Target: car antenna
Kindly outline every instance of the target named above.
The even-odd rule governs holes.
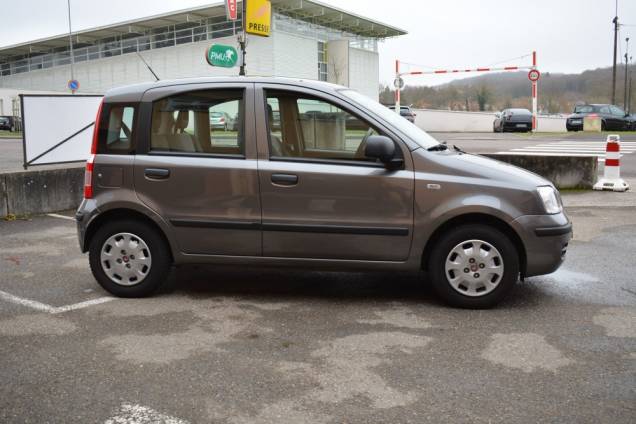
[[[143,57],[138,51],[137,53],[138,55],[143,62],[155,78],[158,82],[160,79]]]

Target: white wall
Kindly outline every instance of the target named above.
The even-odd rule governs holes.
[[[494,112],[469,112],[423,109],[412,109],[416,114],[416,124],[425,131],[442,132],[492,132],[495,118]],[[565,124],[566,118],[539,116],[537,123],[537,131],[542,132],[566,132]]]
[[[318,78],[318,47],[316,39],[297,36],[282,32],[275,32],[272,36],[273,40],[274,62],[274,75],[284,77],[301,78],[315,80]]]
[[[212,44],[238,45],[234,36],[220,39],[210,40],[147,51],[141,53],[146,60],[161,79],[167,79],[206,76],[238,75],[238,68],[218,68],[209,66],[205,58],[206,49]],[[137,54],[126,54],[124,55],[77,63],[74,67],[74,76],[80,83],[79,93],[102,93],[113,87],[155,80]],[[34,90],[53,90],[67,92],[67,82],[70,78],[70,64],[53,68],[0,77],[0,87]],[[272,75],[274,71],[273,39],[258,37],[250,37],[247,52],[247,72],[251,75]]]
[[[281,76],[316,80],[318,76],[318,39],[276,31],[270,37],[249,36],[247,48],[247,74],[258,76]],[[206,76],[215,76],[238,75],[238,68],[218,68],[209,66],[205,59],[206,49],[214,43],[238,46],[235,36],[220,39],[210,40],[147,51],[141,53],[146,60],[161,79],[169,79]],[[74,76],[80,83],[79,93],[100,94],[114,87],[155,80],[137,54],[131,53],[123,55],[76,63],[74,67]],[[379,58],[377,53],[348,47],[348,40],[330,42],[327,51],[328,60],[331,53],[329,46],[333,47],[333,54],[344,60],[348,60],[348,65],[344,67],[340,83],[349,86],[374,99],[378,100],[379,88]],[[22,90],[51,90],[68,93],[67,83],[70,78],[70,64],[30,72],[0,77],[0,88],[14,88]],[[336,45],[345,50],[345,54],[337,53]]]
[[[349,87],[350,87],[375,100],[379,100],[379,56],[377,52],[368,51],[354,48],[349,48]]]

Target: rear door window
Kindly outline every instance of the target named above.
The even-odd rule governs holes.
[[[197,154],[230,155],[244,155],[243,114],[243,101],[244,95],[243,90],[227,90],[209,90],[185,93],[180,94],[159,100],[153,103],[151,130],[151,152],[173,152]]]
[[[100,125],[100,139],[98,153],[107,154],[131,154],[134,150],[135,144],[134,135],[136,108],[132,105],[115,105],[107,106],[106,104],[104,108],[106,113],[104,114],[106,121],[102,121]]]

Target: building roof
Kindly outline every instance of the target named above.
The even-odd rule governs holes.
[[[311,23],[320,25],[363,37],[382,39],[407,34],[404,30],[333,7],[314,0],[271,0],[274,11],[278,13]],[[168,25],[197,22],[207,18],[225,15],[225,1],[195,8],[186,9],[84,30],[72,32],[74,39],[86,42],[119,35],[141,33]],[[0,58],[33,53],[47,52],[55,48],[65,47],[69,44],[68,33],[56,36],[39,39],[0,48]]]

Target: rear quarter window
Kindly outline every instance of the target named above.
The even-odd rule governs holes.
[[[110,105],[104,104],[101,118],[98,145],[98,153],[103,154],[130,154],[134,153],[136,141],[134,132],[135,130],[136,112],[137,108],[136,105]]]

